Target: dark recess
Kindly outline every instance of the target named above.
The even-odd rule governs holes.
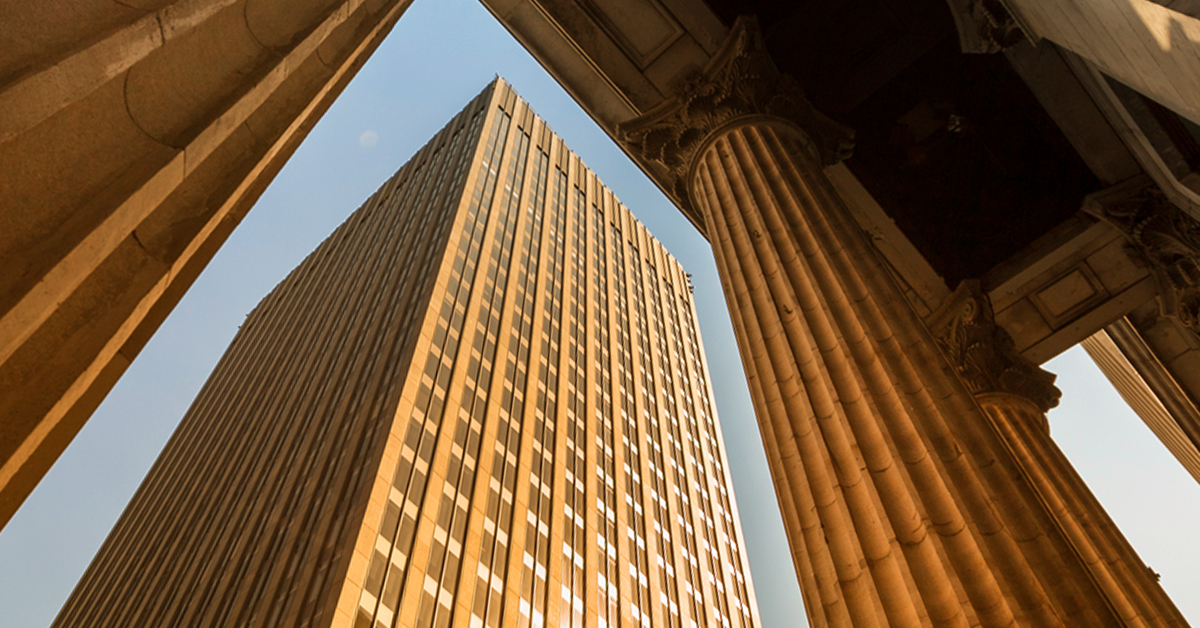
[[[856,131],[856,149],[847,165],[952,288],[962,279],[977,278],[1080,210],[1082,197],[1101,186],[1002,54],[966,55],[961,52],[953,20],[944,0],[911,0],[899,3],[876,0],[708,0],[717,15],[729,25],[741,14],[757,14],[773,57],[780,69],[797,78],[816,107]]]

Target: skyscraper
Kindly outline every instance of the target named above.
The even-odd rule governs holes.
[[[353,626],[758,627],[757,613],[686,273],[508,85],[498,78],[371,197],[252,312],[55,622],[59,626]]]

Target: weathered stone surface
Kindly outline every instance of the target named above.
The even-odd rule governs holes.
[[[77,47],[60,49],[47,38],[39,54],[49,64],[0,88],[0,171],[0,269],[0,374],[4,388],[0,414],[0,526],[6,521],[53,461],[298,144],[399,17],[407,1],[287,3],[287,19],[272,19],[284,6],[255,3],[256,16],[272,23],[260,32],[272,48],[257,40],[246,23],[247,0],[189,0],[164,7],[148,4],[142,14],[122,18]],[[98,18],[81,19],[85,27],[99,26]],[[12,15],[34,14],[37,8],[25,8]]]
[[[1133,258],[1142,262],[1153,272],[1159,287],[1159,300],[1162,314],[1176,317],[1193,332],[1200,333],[1200,222],[1176,207],[1154,184],[1142,187],[1126,186],[1094,195],[1085,208],[1093,215],[1113,225],[1127,238]]]
[[[1024,38],[1019,26],[1003,5],[1001,0],[947,0],[957,26],[961,47],[964,53],[992,53],[1001,51],[1014,45]]]
[[[1005,393],[1030,399],[1043,413],[1058,405],[1061,392],[1053,385],[1055,375],[1044,370],[1017,352],[1009,334],[995,322],[990,302],[977,281],[964,281],[930,319],[930,328],[972,394]]]
[[[711,132],[739,118],[755,115],[768,116],[792,122],[804,130],[825,165],[836,163],[851,156],[853,144],[853,132],[815,110],[794,78],[779,72],[768,55],[756,18],[740,18],[731,31],[728,40],[704,70],[687,78],[676,96],[641,116],[620,125],[617,135],[626,148],[646,160],[667,167],[666,180],[661,182],[673,193],[685,212],[695,212],[694,203],[689,194],[689,170]]]

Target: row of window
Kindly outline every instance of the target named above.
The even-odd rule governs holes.
[[[475,275],[495,187],[496,171],[509,121],[505,116],[495,116],[461,235],[452,243],[455,253],[448,283],[439,305],[439,313],[429,352],[422,365],[421,378],[412,413],[406,424],[407,428],[392,487],[360,599],[356,628],[386,628],[392,626],[399,608],[425,494],[446,406],[452,368],[458,352],[468,302]],[[446,167],[434,154],[429,171],[437,173]],[[444,526],[435,536],[444,544],[447,539],[447,530]],[[467,143],[459,153],[473,153],[474,146]],[[477,125],[467,135],[477,137]],[[439,514],[439,523],[447,518]],[[439,144],[436,137],[431,145]],[[431,571],[426,564],[426,575]]]
[[[458,601],[468,608],[471,628],[498,627],[510,617],[522,628],[544,628],[552,610],[562,628],[589,625],[589,603],[601,627],[629,626],[752,626],[746,583],[691,305],[677,267],[659,274],[659,258],[673,264],[626,211],[525,108],[510,98],[495,111],[462,229],[450,242],[454,253],[445,294],[436,293],[438,322],[424,366],[393,489],[361,599],[361,627],[391,627],[403,595],[414,595],[417,626],[451,626]],[[427,556],[411,556],[419,521],[429,520]],[[436,152],[426,161],[428,172],[440,171],[448,161]],[[445,479],[425,496],[427,477],[441,478]],[[424,579],[405,586],[407,570]],[[503,378],[492,378],[497,365],[503,365]],[[405,560],[422,560],[409,571]],[[487,271],[476,273],[482,256]],[[586,412],[590,392],[594,411]]]

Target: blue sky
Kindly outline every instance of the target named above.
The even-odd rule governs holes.
[[[686,220],[476,0],[418,0],[314,130],[59,461],[0,536],[0,628],[48,626],[245,317],[256,303],[498,73],[513,85],[694,276],[695,293],[764,627],[803,626],[803,611],[732,332],[709,246]],[[1064,404],[1049,415],[1053,434],[1183,611],[1200,624],[1200,552],[1200,489],[1125,405],[1082,351],[1076,348],[1046,366],[1060,375]]]

